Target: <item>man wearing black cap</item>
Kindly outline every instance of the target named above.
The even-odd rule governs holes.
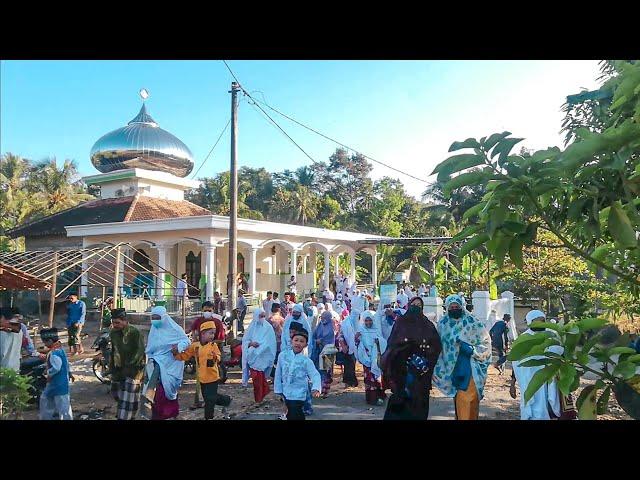
[[[307,344],[309,335],[300,322],[291,322],[290,329],[294,330],[291,342],[291,350],[285,350],[279,355],[274,383],[274,393],[281,396],[284,400],[287,407],[287,420],[305,420],[303,409],[310,380],[312,384],[312,397],[319,397],[321,388],[321,378],[311,359],[304,355],[303,351]]]
[[[47,368],[47,384],[40,397],[40,411],[39,418],[42,420],[73,420],[70,399],[69,380],[73,378],[70,372],[68,360],[59,340],[58,331],[56,328],[47,328],[40,331],[41,338],[44,344],[49,350],[46,358]]]
[[[113,397],[117,402],[117,409],[116,416],[118,420],[134,420],[139,407],[145,364],[145,346],[143,336],[137,328],[129,324],[125,309],[119,308],[111,311],[112,325],[110,336],[113,351],[110,358],[111,384],[111,392]]]

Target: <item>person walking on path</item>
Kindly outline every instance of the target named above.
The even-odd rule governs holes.
[[[213,313],[214,306],[212,302],[206,300],[202,305],[202,315],[195,319],[186,332],[187,334],[191,333],[193,342],[199,341],[201,325],[206,322],[213,321],[216,327],[216,330],[212,341],[219,345],[223,344],[225,339],[225,331],[221,316]],[[194,404],[189,408],[193,410],[204,407],[204,405],[200,400],[201,388],[199,380],[199,376],[197,372],[198,366],[196,361],[196,387],[194,397]]]
[[[355,371],[356,353],[357,349],[355,341],[355,335],[357,331],[359,323],[359,318],[361,311],[353,309],[350,313],[341,323],[339,332],[337,336],[337,347],[338,351],[337,358],[343,366],[344,370],[343,379],[343,383],[350,387],[358,387],[358,382]]]
[[[322,383],[322,397],[326,399],[332,382],[333,366],[336,351],[335,346],[335,325],[330,311],[324,310],[313,334],[314,343],[311,355],[311,359],[321,375]],[[323,355],[330,357],[323,359]]]
[[[303,353],[308,341],[308,333],[300,323],[294,321],[292,325],[295,330],[291,340],[291,349],[283,350],[279,355],[274,384],[274,393],[281,396],[285,403],[287,410],[286,416],[287,420],[305,420],[305,415],[303,410],[310,382],[313,397],[319,397],[321,388],[321,377],[310,358]]]
[[[276,335],[272,326],[266,319],[266,312],[261,308],[257,308],[253,314],[253,319],[242,339],[242,384],[247,387],[249,376],[252,380],[254,396],[256,403],[262,402],[265,396],[269,393],[270,389],[266,379],[269,377],[274,364],[277,348]]]
[[[281,351],[282,344],[282,340],[283,328],[285,319],[281,316],[281,308],[279,303],[273,303],[271,309],[271,316],[267,318],[273,329],[275,334],[276,340],[276,353],[275,362],[277,365],[277,359]],[[273,380],[275,374],[275,366],[270,375]]]
[[[392,394],[388,401],[384,420],[427,420],[429,413],[429,403],[433,372],[442,348],[440,338],[434,325],[423,315],[423,301],[420,297],[412,298],[409,308],[405,314],[396,319],[387,342],[387,347],[381,359],[381,365],[383,373],[384,384],[391,389]]]
[[[294,323],[301,323],[307,334],[307,345],[313,345],[313,336],[310,324],[307,317],[304,313],[302,304],[294,304],[291,310],[291,314],[286,317],[283,329],[284,334],[282,338],[282,350],[290,350],[292,347],[292,341],[293,337],[290,332],[293,330],[290,326]],[[304,403],[304,410],[305,415],[313,415],[311,388],[309,386],[306,399]],[[311,353],[311,347],[305,347],[303,352],[306,357]],[[288,331],[290,334],[286,335]]]
[[[139,330],[128,322],[125,309],[120,308],[112,310],[111,314],[112,328],[109,335],[111,340],[112,350],[110,358],[111,386],[112,397],[117,401],[116,419],[121,420],[131,420],[135,418],[139,408],[145,364],[145,347],[143,337]]]
[[[198,380],[201,388],[204,401],[204,416],[205,420],[209,420],[213,419],[215,406],[218,400],[218,387],[220,378],[219,369],[219,363],[221,359],[221,352],[214,340],[216,336],[216,323],[212,321],[205,321],[200,326],[199,341],[190,344],[183,352],[179,352],[178,345],[172,346],[172,352],[176,360],[185,361],[195,357]]]
[[[57,328],[48,328],[41,331],[40,335],[44,345],[50,350],[46,356],[47,372],[47,384],[40,397],[40,405],[39,420],[73,420],[73,415],[71,407],[70,396],[69,381],[74,379],[70,372],[69,363],[66,355],[59,340],[58,332]]]
[[[146,381],[143,392],[145,399],[152,403],[152,420],[163,420],[177,417],[179,413],[178,390],[182,382],[184,373],[184,362],[175,358],[173,352],[175,346],[178,353],[185,351],[191,343],[184,331],[168,314],[164,306],[154,306],[151,312],[151,327],[145,352],[147,356],[146,375]]]
[[[504,365],[506,361],[506,351],[508,350],[509,342],[508,333],[509,331],[508,324],[511,318],[509,314],[504,314],[503,319],[496,321],[490,329],[489,334],[491,338],[492,349],[496,352],[497,359],[494,365],[496,369],[500,372],[500,374],[504,373]]]
[[[442,352],[436,366],[434,374],[434,382],[444,395],[454,399],[455,411],[457,420],[477,420],[479,416],[479,404],[483,397],[483,393],[491,357],[491,340],[488,332],[483,323],[478,320],[465,309],[465,302],[460,296],[454,294],[447,297],[444,303],[448,313],[438,322],[438,331],[442,344]]]
[[[236,310],[238,325],[238,332],[244,332],[244,321],[247,310],[247,305],[246,300],[244,296],[244,292],[241,288],[238,292],[237,304],[236,305]]]
[[[67,309],[67,319],[66,321],[68,333],[68,343],[70,356],[84,353],[84,351],[81,340],[81,333],[85,322],[86,310],[86,303],[78,299],[78,294],[72,293],[66,298],[69,302]]]
[[[225,313],[226,305],[219,292],[214,292],[213,308],[213,312],[218,315],[224,317]]]
[[[269,315],[271,311],[271,307],[273,304],[273,292],[271,291],[267,291],[267,295],[265,299],[262,302],[262,307]]]
[[[561,393],[558,388],[556,377],[548,383],[544,383],[541,388],[536,391],[527,403],[524,399],[524,394],[536,373],[544,367],[542,365],[526,367],[521,365],[527,361],[543,359],[544,355],[528,357],[521,361],[512,361],[512,374],[510,386],[510,396],[516,399],[516,381],[520,387],[520,406],[521,420],[556,420],[562,417]],[[546,321],[546,315],[541,310],[533,310],[528,312],[525,319],[529,328],[522,335],[533,335],[538,332],[546,330],[536,326]],[[562,356],[563,348],[553,344],[546,350]]]
[[[380,383],[382,372],[379,364],[381,355],[384,353],[387,347],[387,343],[380,330],[380,326],[374,322],[375,312],[370,311],[366,311],[361,314],[361,322],[355,337],[357,359],[363,365],[365,390],[365,397],[367,404],[380,406],[384,404],[385,394]]]

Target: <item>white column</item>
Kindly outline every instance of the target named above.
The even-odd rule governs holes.
[[[83,298],[87,296],[88,290],[87,283],[88,285],[88,274],[85,272],[88,267],[88,263],[86,259],[86,253],[83,253],[82,269],[82,273],[80,281],[79,298]]]
[[[304,254],[302,257],[302,274],[306,274],[307,272],[307,259],[309,255],[308,254]]]
[[[474,317],[486,325],[489,315],[491,308],[490,292],[486,291],[474,291],[472,295],[473,313]]]
[[[169,252],[171,247],[167,245],[157,245],[158,257],[158,265],[160,269],[167,270],[170,263],[169,256]],[[159,271],[156,276],[156,298],[164,298],[164,279],[165,273]]]
[[[355,252],[349,253],[350,257],[350,269],[351,267],[350,278],[351,276],[350,283],[355,286],[356,281],[356,269],[355,256]]]
[[[272,275],[276,275],[277,273],[277,257],[275,251],[275,249],[271,251],[275,252],[271,255],[272,262],[271,260],[271,262],[269,274]]]
[[[329,253],[325,251],[324,254],[324,288],[329,288],[330,280],[330,271],[329,273],[330,265],[330,255]]]
[[[206,277],[205,298],[207,300],[212,300],[214,291],[215,266],[216,258],[216,250],[214,245],[209,244],[205,244],[203,250],[205,257],[205,273]]]
[[[121,247],[120,266],[120,270],[119,281],[120,291],[123,292],[123,296],[125,294],[125,290],[123,289],[125,280],[125,271],[127,264],[127,257],[131,257],[131,249],[127,247]]]
[[[297,275],[297,249],[293,249],[292,251],[291,249],[290,266],[290,275],[298,276]]]
[[[508,335],[513,342],[518,336],[516,325],[515,312],[514,297],[514,293],[510,291],[506,291],[501,294],[501,298],[506,300],[507,306],[507,313],[509,313],[511,317],[509,324],[509,330]]]
[[[311,270],[312,276],[312,287],[314,290],[317,288],[316,281],[317,272],[316,268],[317,262],[317,251],[315,247],[311,247],[310,252],[310,261],[312,262],[310,270]]]
[[[423,313],[426,315],[428,313],[434,313],[435,315],[436,321],[438,321],[442,318],[443,314],[443,307],[442,309],[443,302],[440,297],[423,297],[424,305]]]
[[[378,292],[378,281],[377,260],[377,249],[374,248],[372,255],[371,253],[372,265],[372,281],[374,285],[374,289]]]
[[[256,268],[257,248],[252,248],[250,254],[250,267],[249,271],[250,275],[250,292],[253,296],[256,292]]]

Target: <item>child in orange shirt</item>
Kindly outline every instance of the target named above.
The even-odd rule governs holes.
[[[177,346],[172,349],[174,356],[177,360],[186,361],[195,356],[197,367],[197,373],[200,384],[205,405],[205,420],[213,419],[215,407],[218,395],[217,391],[220,378],[218,366],[221,359],[221,353],[216,343],[213,342],[216,332],[216,326],[214,321],[208,321],[202,323],[200,327],[200,341],[192,343],[184,352],[178,353]]]

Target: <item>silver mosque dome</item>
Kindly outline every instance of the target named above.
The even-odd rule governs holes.
[[[175,136],[159,127],[152,117],[148,114],[144,102],[141,111],[126,126],[109,132],[96,141],[91,150],[90,156],[92,164],[99,172],[106,173],[122,169],[135,168],[166,172],[179,177],[186,177],[192,170],[194,165],[192,153],[186,145]]]

